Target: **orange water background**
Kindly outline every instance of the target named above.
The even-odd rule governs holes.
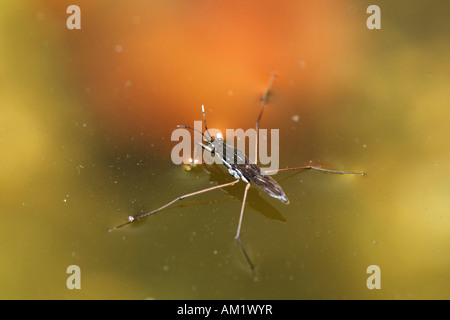
[[[89,106],[84,107],[101,119],[118,139],[124,135],[144,135],[155,132],[162,136],[168,136],[176,124],[201,119],[200,107],[203,103],[210,113],[211,124],[218,128],[246,128],[254,126],[259,105],[258,98],[262,93],[272,72],[277,72],[278,109],[270,114],[270,119],[287,119],[285,105],[295,97],[302,97],[302,112],[312,108],[308,101],[323,97],[322,91],[331,96],[339,89],[332,79],[351,57],[345,52],[351,52],[354,45],[348,19],[355,17],[352,5],[338,5],[325,1],[307,2],[291,1],[281,5],[274,1],[252,2],[216,2],[200,1],[193,5],[187,2],[171,1],[152,2],[136,1],[132,6],[117,3],[103,6],[89,2],[78,3],[83,7],[83,28],[78,31],[69,31],[56,27],[64,24],[66,3],[53,1],[40,8],[46,10],[45,19],[36,22],[38,36],[44,41],[52,41],[52,46],[63,46],[68,59],[61,61],[61,65],[74,90]],[[53,42],[50,37],[61,37],[58,41]],[[55,58],[63,52],[54,50]]]

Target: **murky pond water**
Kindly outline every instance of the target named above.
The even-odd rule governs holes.
[[[369,30],[366,26],[368,1],[308,1],[224,3],[171,1],[156,2],[136,1],[97,4],[78,0],[82,15],[82,30],[66,29],[66,6],[52,1],[2,3],[0,13],[1,35],[0,46],[1,72],[0,163],[0,298],[39,299],[347,299],[389,299],[450,298],[450,204],[449,58],[447,2],[408,1],[408,6],[388,1],[377,1],[381,9],[382,30]],[[245,184],[192,197],[135,224],[109,233],[107,229],[126,221],[127,217],[155,209],[181,195],[233,180],[221,166],[197,166],[192,171],[171,162],[171,134],[177,124],[192,125],[201,118],[201,105],[205,104],[209,125],[217,129],[254,127],[259,110],[259,100],[272,71],[278,74],[260,127],[280,129],[280,168],[312,164],[337,170],[366,172],[365,176],[337,175],[313,171],[281,172],[275,176],[291,201],[288,206],[251,187],[240,236],[256,267],[258,278],[255,282],[235,237]],[[368,290],[366,269],[373,264],[381,269],[381,289]],[[81,290],[67,288],[67,266],[78,265],[81,273]]]

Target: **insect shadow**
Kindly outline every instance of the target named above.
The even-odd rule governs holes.
[[[266,200],[259,190],[255,189],[249,189],[246,204],[251,209],[255,212],[269,219],[285,223],[286,219],[275,206],[273,206],[270,202]],[[237,185],[233,188],[225,188],[219,189],[228,197],[226,198],[189,203],[182,203],[169,207],[164,210],[169,211],[187,207],[195,207],[228,201],[236,200],[242,202],[244,188],[240,187],[240,185]],[[213,164],[206,166],[196,166],[194,167],[188,166],[189,170],[195,171],[196,174],[207,174],[212,185],[213,184],[223,184],[229,181],[229,174],[223,170],[220,164],[213,163]],[[131,211],[135,211],[135,216],[137,217],[148,212],[147,208],[142,206],[138,206]],[[299,173],[299,172],[287,177],[288,178]],[[136,221],[136,225],[143,221]],[[283,178],[284,181],[287,178]]]
[[[246,203],[249,208],[265,217],[275,221],[286,222],[286,218],[281,214],[279,210],[263,197],[261,193],[258,189],[251,188],[249,189]],[[207,166],[202,166],[202,169],[208,173],[210,182],[218,184],[223,184],[229,181],[229,174],[226,173],[220,165],[214,163]],[[225,188],[221,189],[225,194],[230,196],[232,200],[233,199],[243,201],[243,188],[236,187],[232,188]]]

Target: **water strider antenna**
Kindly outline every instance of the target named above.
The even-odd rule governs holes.
[[[205,114],[204,105],[202,105],[202,111],[204,122],[205,127],[206,131],[212,140],[212,137],[207,127],[206,122],[206,118]]]

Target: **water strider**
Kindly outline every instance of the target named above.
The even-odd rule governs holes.
[[[289,201],[280,185],[274,179],[267,175],[268,171],[262,171],[257,164],[257,158],[252,162],[242,151],[227,144],[219,134],[214,138],[210,133],[207,127],[204,107],[202,104],[202,112],[205,129],[206,134],[191,127],[180,125],[178,127],[190,129],[201,133],[205,143],[198,143],[201,147],[219,158],[228,171],[236,180],[180,196],[159,208],[150,212],[133,217],[130,215],[128,221],[109,230],[110,232],[156,213],[183,199],[210,191],[235,185],[240,181],[246,183],[237,230],[235,237],[251,269],[253,277],[255,278],[255,267],[243,245],[240,238],[240,234],[247,195],[249,189],[253,183],[266,193],[288,205]],[[261,99],[261,108],[256,123],[256,132],[258,132],[260,119],[261,119],[265,105],[267,102],[272,85],[275,78],[275,73],[270,78],[268,86]],[[331,170],[311,166],[289,168],[281,169],[277,171],[302,170],[309,169],[332,173],[343,174],[356,174],[365,175],[361,172],[347,172]],[[256,149],[258,144],[258,134],[256,140]]]

